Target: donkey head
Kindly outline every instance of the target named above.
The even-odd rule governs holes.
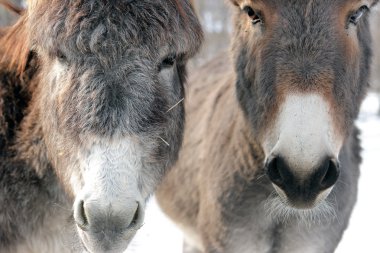
[[[175,161],[182,140],[184,117],[183,105],[178,103],[184,96],[185,63],[198,50],[202,37],[201,28],[188,0],[107,1],[99,0],[61,0],[45,1],[41,0],[29,2],[28,20],[30,43],[40,59],[41,67],[38,103],[40,110],[40,116],[49,158],[58,176],[64,184],[66,191],[74,197],[73,215],[79,235],[85,248],[92,252],[120,252],[124,250],[137,230],[142,225],[146,198],[151,195],[167,169]]]
[[[236,24],[236,32],[233,47],[237,73],[237,92],[240,103],[252,126],[253,130],[265,153],[267,174],[282,201],[292,207],[302,209],[311,209],[325,199],[338,179],[340,172],[339,157],[343,144],[351,132],[367,87],[368,73],[370,58],[370,36],[367,17],[371,8],[378,1],[370,0],[293,0],[232,0],[237,7]]]

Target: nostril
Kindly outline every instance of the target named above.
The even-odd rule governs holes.
[[[279,167],[279,165],[278,158],[274,158],[268,163],[267,168],[267,173],[269,177],[270,180],[274,183],[278,185],[282,185],[283,181],[283,179],[280,172]]]
[[[332,160],[329,160],[328,162],[328,166],[323,177],[322,178],[320,185],[322,189],[326,189],[329,188],[335,184],[339,177],[340,172],[339,167],[339,165]]]
[[[136,208],[132,219],[130,223],[129,224],[128,228],[131,229],[139,229],[141,227],[144,217],[144,209],[140,202],[135,202],[137,203],[137,207]]]
[[[84,205],[84,201],[82,199],[78,204],[75,213],[75,220],[78,226],[83,230],[85,230],[85,226],[86,228],[88,225],[88,220],[85,209]]]
[[[131,223],[130,226],[136,226],[138,224],[140,216],[140,207],[139,203],[137,203],[137,207]]]

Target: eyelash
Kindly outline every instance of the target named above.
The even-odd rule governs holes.
[[[177,55],[175,53],[171,53],[173,54],[169,54],[165,59],[163,59],[159,67],[160,70],[173,67],[174,65],[177,61]]]
[[[362,6],[357,10],[355,12],[351,13],[348,19],[348,23],[350,24],[357,25],[362,17],[369,11],[369,7],[364,5],[365,6]]]
[[[252,20],[252,24],[255,25],[259,23],[263,23],[263,20],[261,15],[260,12],[256,11],[250,7],[249,6],[245,6],[243,9],[244,13],[245,11],[246,13]]]
[[[67,57],[66,56],[62,51],[58,50],[56,53],[56,58],[57,56],[58,60],[62,62],[66,62],[67,61]]]

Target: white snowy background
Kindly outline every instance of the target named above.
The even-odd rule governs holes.
[[[379,105],[378,95],[370,94],[363,104],[360,116],[357,121],[357,124],[360,128],[362,132],[361,137],[363,150],[362,154],[363,160],[361,167],[361,174],[359,186],[359,194],[357,203],[351,217],[350,223],[338,248],[336,253],[380,253],[380,199],[378,194],[380,190],[380,118],[376,115]],[[182,253],[182,234],[165,216],[160,210],[154,198],[149,203],[146,216],[145,224],[131,244],[126,253]]]

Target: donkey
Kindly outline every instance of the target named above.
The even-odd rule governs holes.
[[[176,166],[167,175],[158,189],[157,198],[162,208],[178,225],[185,233],[185,252],[222,253],[329,253],[335,250],[347,225],[357,196],[360,158],[360,143],[354,122],[367,89],[370,64],[370,33],[368,25],[368,12],[378,1],[336,0],[231,0],[236,9],[232,52],[234,65],[230,63],[225,53],[219,56],[198,70],[189,82],[188,99],[185,105],[187,121],[183,146]]]
[[[100,0],[30,0],[18,23],[0,31],[0,253],[65,252],[121,252],[125,250],[138,229],[143,225],[145,202],[153,192],[167,170],[177,158],[183,136],[184,116],[183,100],[187,61],[198,51],[203,37],[200,25],[189,0],[104,1]]]

